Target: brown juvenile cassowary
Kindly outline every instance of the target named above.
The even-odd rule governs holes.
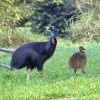
[[[42,76],[42,77],[46,77],[45,76],[43,72],[43,65],[47,59],[51,57],[53,54],[56,48],[57,41],[54,33],[54,26],[52,26],[48,29],[51,30],[51,36],[49,41],[43,42],[32,42],[25,44],[21,46],[17,49],[16,49],[12,55],[11,64],[10,63],[11,69],[20,69],[24,67],[27,67],[27,80],[29,80],[29,76],[32,69],[37,68],[37,69]]]
[[[85,73],[84,68],[85,70],[86,60],[86,55],[84,51],[82,50],[85,50],[84,47],[80,46],[79,48],[79,52],[74,53],[70,58],[69,61],[68,65],[69,63],[69,68],[73,68],[74,70],[75,75],[77,70],[79,68],[81,68],[82,72]]]

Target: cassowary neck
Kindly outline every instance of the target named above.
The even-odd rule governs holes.
[[[51,37],[55,37],[55,34],[53,29],[51,32]]]
[[[54,40],[55,36],[54,31],[53,29],[51,32],[51,41],[54,46],[55,44],[55,38]]]
[[[51,39],[50,37],[50,41],[48,41],[46,45],[44,46],[46,46],[45,49],[44,53],[42,55],[44,56],[42,58],[43,62],[44,62],[52,56],[56,48],[56,45],[52,45],[51,40]]]

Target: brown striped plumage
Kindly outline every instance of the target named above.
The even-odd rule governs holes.
[[[70,58],[69,61],[68,65],[69,63],[69,68],[73,68],[74,70],[75,75],[77,70],[79,68],[81,68],[82,72],[84,73],[86,71],[84,71],[86,63],[86,55],[84,51],[82,50],[85,50],[84,47],[80,46],[79,48],[79,52],[74,53]]]

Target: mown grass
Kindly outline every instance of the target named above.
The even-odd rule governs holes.
[[[73,44],[69,46],[67,46],[67,42],[63,40],[63,41],[60,39],[58,39],[58,44],[55,53],[52,58],[47,61],[44,65],[44,71],[46,75],[46,79],[43,79],[37,71],[35,68],[31,73],[29,81],[26,81],[26,70],[25,68],[20,70],[10,71],[0,67],[0,100],[99,100],[100,96],[100,51],[100,44],[96,44],[96,43],[93,44],[87,43]],[[78,70],[76,76],[74,75],[73,70],[69,70],[68,67],[68,60],[71,55],[79,49],[77,48],[81,45],[85,46],[87,57],[86,73],[84,76],[81,72],[81,70]],[[0,51],[0,62],[1,62],[8,65],[10,64],[11,55],[10,54],[2,53]]]

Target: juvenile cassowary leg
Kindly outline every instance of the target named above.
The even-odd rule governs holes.
[[[82,72],[84,75],[85,71],[86,60],[83,60],[81,67]]]
[[[74,74],[76,74],[76,70],[78,69],[74,69]]]
[[[83,65],[81,69],[83,74],[85,73],[84,69],[86,68],[84,67]]]
[[[27,80],[29,80],[31,69],[32,68],[27,68]]]

